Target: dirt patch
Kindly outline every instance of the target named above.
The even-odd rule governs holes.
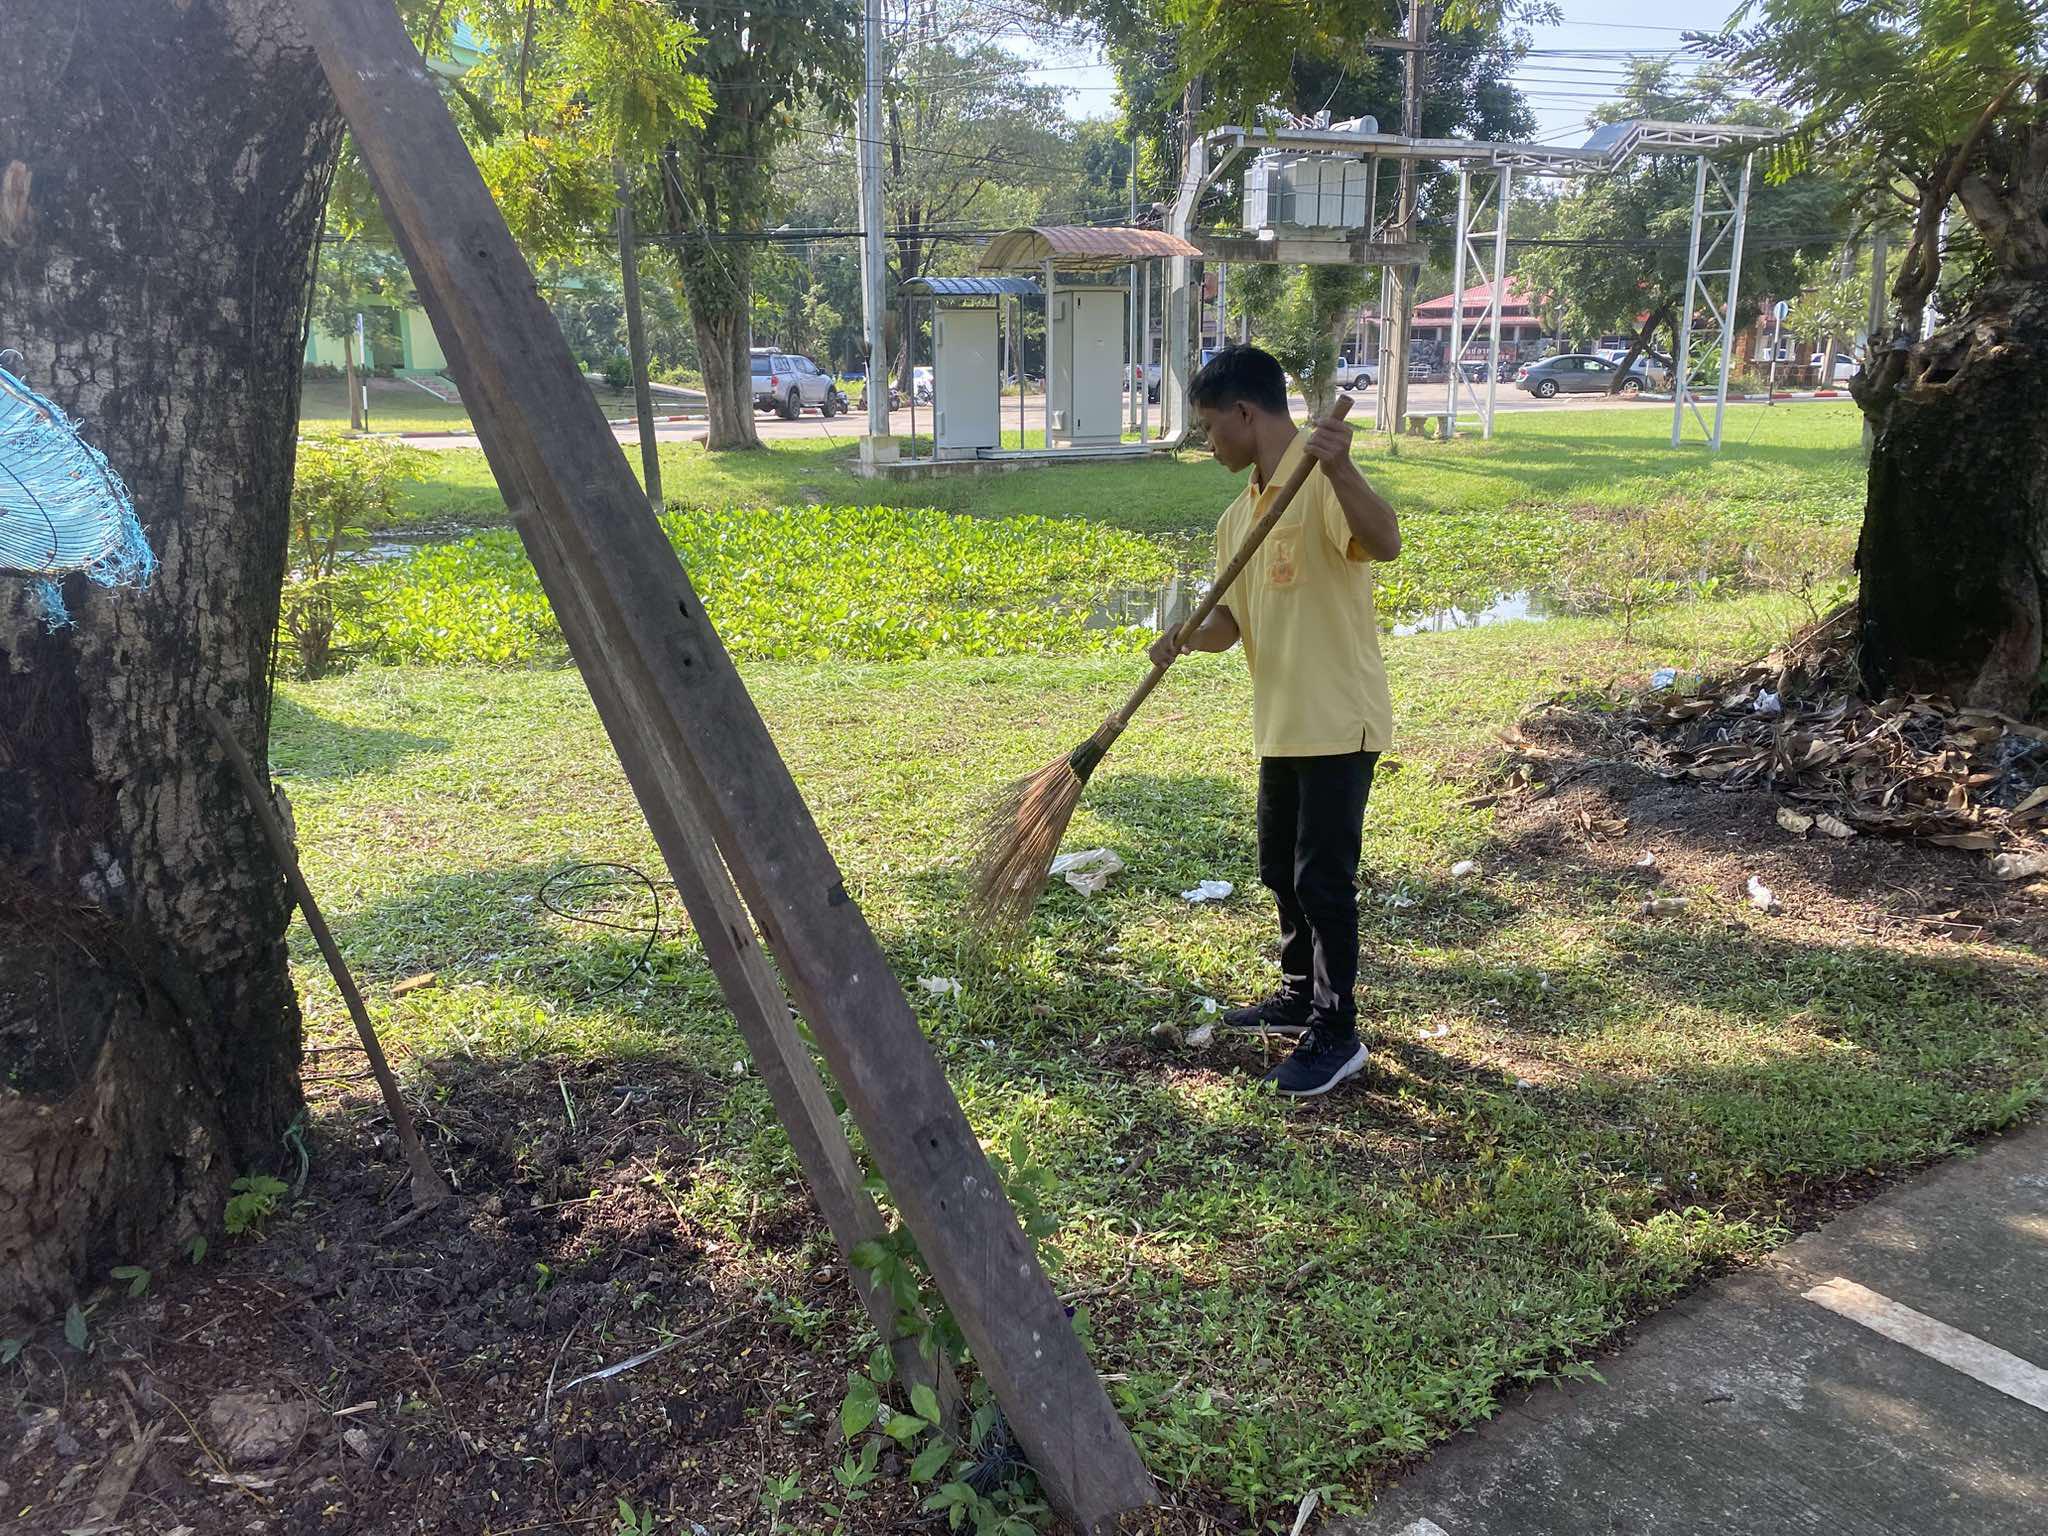
[[[1584,761],[1556,773],[1554,792],[1543,780],[1501,807],[1496,829],[1511,859],[1555,869],[1560,854],[1639,890],[1646,900],[1660,893],[1718,892],[1739,903],[1749,902],[1752,877],[1769,889],[1787,923],[1848,937],[2004,943],[2048,948],[2048,888],[1994,879],[1983,855],[1865,833],[1843,840],[1786,831],[1777,818],[1784,801],[1769,790],[1720,791],[1690,783],[1665,780],[1628,762]]]
[[[1552,704],[1532,713],[1510,732],[1495,786],[1474,799],[1498,806],[1497,829],[1512,857],[1551,861],[1566,853],[1599,873],[1641,885],[1644,896],[1712,890],[1749,903],[1753,878],[1767,888],[1786,920],[1837,935],[2048,945],[2048,881],[1999,878],[2005,860],[2031,856],[2041,845],[2033,824],[2048,806],[2048,735],[2013,722],[1979,719],[1918,698],[1865,707],[1843,691],[1821,660],[1776,657],[1679,700],[1652,694],[1608,709]],[[1758,714],[1759,698],[1771,700],[1778,714]]]
[[[677,1196],[698,1159],[695,1125],[723,1099],[726,1084],[659,1062],[602,1063],[436,1064],[422,1131],[461,1195],[458,1208],[391,1230],[406,1179],[394,1136],[356,1084],[330,1096],[314,1126],[307,1179],[261,1239],[217,1240],[211,1259],[157,1272],[145,1297],[104,1294],[86,1321],[88,1356],[53,1329],[30,1340],[16,1364],[0,1475],[10,1530],[59,1531],[85,1524],[103,1475],[125,1456],[140,1462],[122,1512],[122,1529],[139,1532],[611,1531],[622,1498],[681,1532],[735,1533],[767,1530],[758,1495],[767,1477],[793,1474],[815,1490],[843,1454],[833,1425],[858,1314],[807,1199],[738,1218],[746,1232],[720,1232],[687,1217]],[[918,1521],[908,1483],[884,1477],[873,1484],[850,1530],[902,1530]],[[655,1347],[661,1354],[608,1380],[577,1379]],[[323,1051],[317,1077],[348,1055]]]

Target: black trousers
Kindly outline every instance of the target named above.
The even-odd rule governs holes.
[[[1364,816],[1378,753],[1356,752],[1329,756],[1261,758],[1257,812],[1260,876],[1278,902],[1283,990],[1308,1002],[1313,1023],[1345,1032],[1356,1029],[1356,985],[1359,962],[1358,872]]]

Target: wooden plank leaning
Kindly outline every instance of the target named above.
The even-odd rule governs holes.
[[[653,780],[666,786],[664,794],[645,803],[644,813],[686,911],[847,1266],[849,1277],[881,1338],[889,1343],[904,1392],[919,1381],[934,1388],[950,1420],[957,1420],[962,1398],[956,1375],[942,1353],[925,1354],[912,1334],[897,1330],[894,1294],[852,1263],[853,1249],[887,1230],[770,963],[754,938],[753,925],[672,761],[674,744],[660,741],[661,721],[633,708],[633,697],[606,670],[587,601],[542,518],[534,516],[532,494],[506,447],[509,428],[486,391],[471,388],[467,361],[446,308],[431,283],[420,282],[418,292],[478,427],[479,437],[614,748],[632,781]]]
[[[554,535],[533,548],[581,586],[589,608],[591,661],[665,728],[687,802],[699,811],[815,1034],[873,1155],[1015,1433],[1054,1503],[1087,1531],[1154,1500],[1150,1480],[951,1091],[879,946],[843,881],[738,674],[662,533],[388,0],[297,0],[324,69],[414,261],[416,280],[436,291],[477,393],[490,398],[507,464],[517,465],[536,518]],[[670,793],[645,761],[624,764],[644,808]]]

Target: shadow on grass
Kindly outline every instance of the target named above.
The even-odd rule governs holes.
[[[1380,1061],[1362,1089],[1296,1108],[1293,1124],[1380,1141],[1397,1130],[1410,1154],[1418,1126],[1439,1137],[1436,1157],[1473,1157],[1489,1146],[1544,1160],[1562,1158],[1635,1181],[1649,1203],[1725,1201],[1755,1213],[1819,1187],[1915,1166],[2020,1114],[2048,1075],[2048,974],[2037,962],[1980,951],[1951,957],[1698,916],[1657,923],[1622,921],[1633,895],[1625,878],[1557,853],[1504,895],[1459,882],[1411,882],[1412,909],[1366,908],[1362,979],[1368,1037]],[[1203,1053],[1152,1043],[1154,1025],[1192,1026],[1222,967],[1213,925],[1156,889],[1050,894],[1019,950],[962,945],[957,870],[918,876],[909,920],[881,924],[879,936],[950,1069],[981,1094],[1028,1064],[1029,1085],[1121,1138],[1113,1103],[1126,1088],[1147,1099],[1144,1136],[1186,1137],[1241,1118],[1240,1108],[1190,1086],[1254,1069],[1256,1051],[1230,1042]],[[609,1023],[625,1012],[645,1037],[705,1035],[722,1050],[738,1040],[672,893],[665,893],[664,933],[641,968],[641,935],[574,928],[540,909],[536,893],[563,865],[534,863],[425,879],[338,922],[342,947],[371,984],[432,968],[446,990],[474,984],[544,1004],[567,1045],[602,1056]],[[916,989],[915,976],[948,955],[965,986],[961,1000],[937,1001]],[[1544,951],[1521,932],[1557,915],[1579,929],[1569,946]],[[1167,781],[1182,802],[1215,784]],[[613,914],[624,921],[645,910],[637,891]]]
[[[447,752],[451,744],[446,738],[391,728],[349,725],[310,710],[281,691],[273,697],[270,760],[281,774],[308,779],[337,779],[388,770],[406,756]]]

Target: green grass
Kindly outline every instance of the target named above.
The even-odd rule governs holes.
[[[369,381],[370,430],[377,433],[469,431],[471,427],[467,407],[459,402],[443,401],[419,387],[399,378],[374,378]],[[308,433],[347,431],[351,418],[345,380],[338,378],[312,378],[303,382],[300,412],[301,432]],[[630,415],[634,407],[634,396],[600,388],[594,391],[608,418]],[[481,452],[473,454],[481,465]]]
[[[1271,916],[1255,885],[1248,681],[1237,656],[1191,658],[1168,682],[1092,784],[1068,846],[1114,846],[1130,867],[1098,898],[1054,888],[1019,954],[985,956],[959,921],[960,851],[988,792],[1069,747],[1134,681],[1132,658],[1004,658],[875,665],[751,665],[746,677],[855,895],[880,936],[978,1133],[998,1146],[1015,1130],[1055,1173],[1064,1285],[1093,1289],[1093,1348],[1154,1471],[1178,1499],[1237,1507],[1282,1532],[1306,1488],[1351,1509],[1403,1455],[1487,1416],[1516,1385],[1566,1371],[1715,1265],[1765,1254],[1817,1194],[1936,1158],[2025,1112],[2048,1074],[2048,986],[2039,957],[1981,946],[1910,947],[1756,914],[1728,891],[1698,890],[1687,918],[1648,926],[1612,874],[1571,854],[1512,863],[1456,772],[1531,700],[1668,665],[1705,670],[1754,652],[1797,616],[1787,601],[1758,597],[1653,612],[1626,646],[1606,621],[1568,620],[1389,641],[1401,749],[1374,792],[1364,856],[1365,986],[1379,1068],[1365,1090],[1293,1107],[1260,1092],[1251,1049],[1152,1053],[1151,1026],[1194,1024],[1200,999],[1254,996],[1271,984]],[[387,1038],[408,1058],[676,1057],[733,1084],[723,1104],[698,1109],[704,1151],[680,1182],[691,1210],[732,1229],[732,1262],[763,1289],[791,1283],[818,1255],[750,1247],[742,1224],[800,1204],[795,1167],[758,1080],[729,1073],[741,1048],[694,941],[663,941],[652,974],[591,1000],[626,971],[638,940],[559,924],[531,901],[545,876],[578,859],[659,864],[576,674],[566,670],[370,669],[281,691],[271,756],[294,804],[307,872],[373,997],[399,977],[434,969],[440,986],[378,1004]],[[311,944],[294,933],[294,964],[316,1034],[348,1027]],[[1482,494],[1497,455],[1532,454],[1548,423],[1522,444],[1444,456],[1435,482]],[[1730,495],[1796,462],[1695,469]],[[1190,908],[1175,893],[1208,875],[1240,887],[1221,906]],[[1190,465],[1167,471],[1209,501],[1218,483]],[[957,1001],[915,987],[930,973],[962,980]],[[1489,877],[1457,882],[1446,871],[1460,857],[1479,858]],[[1637,450],[1588,449],[1618,477]],[[828,1479],[787,1513],[814,1517]]]
[[[1500,432],[1490,442],[1471,436],[1446,444],[1358,435],[1358,457],[1369,476],[1409,515],[1496,512],[1515,507],[1610,507],[1659,502],[1670,496],[1759,510],[1861,507],[1860,421],[1853,404],[1791,406],[1731,406],[1719,455],[1694,442],[1673,451],[1665,413],[1631,408],[1515,412],[1499,417]],[[714,508],[742,505],[865,504],[936,508],[978,516],[1083,517],[1142,533],[1208,535],[1238,483],[1205,455],[1189,453],[1167,463],[1044,466],[1004,473],[899,482],[863,480],[853,472],[857,425],[835,439],[776,440],[759,452],[711,454],[695,443],[668,443],[662,449],[664,496],[669,505]],[[507,515],[480,451],[443,453],[435,481],[415,489],[406,506],[406,521],[429,526],[498,526]]]

